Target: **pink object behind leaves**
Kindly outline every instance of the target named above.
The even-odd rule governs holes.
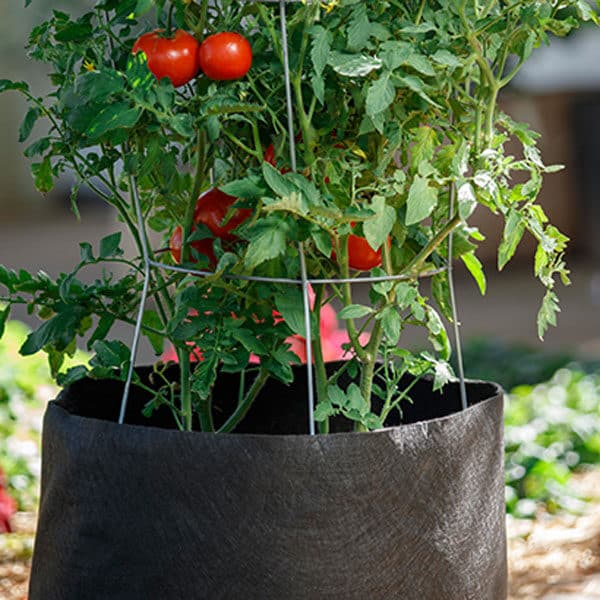
[[[3,471],[0,468],[0,534],[5,533],[11,533],[12,531],[10,520],[16,511],[17,507],[16,501],[9,495],[5,488],[6,483],[6,479]]]
[[[320,318],[320,334],[324,361],[328,362],[340,360],[348,360],[352,355],[342,347],[350,342],[346,330],[338,328],[338,322],[335,311],[329,304],[322,308]],[[299,357],[304,365],[307,360],[306,341],[304,337],[297,335],[292,335],[287,340],[290,344],[290,350]],[[174,348],[170,347],[162,356],[163,361],[179,362]],[[203,359],[200,350],[196,349],[191,355],[192,362]],[[360,341],[363,346],[369,341],[369,333],[363,333],[360,337]],[[259,357],[251,355],[250,362],[257,365],[260,361]],[[314,294],[311,288],[310,292],[311,308],[314,308]],[[275,322],[284,320],[278,317],[278,313],[274,310]]]

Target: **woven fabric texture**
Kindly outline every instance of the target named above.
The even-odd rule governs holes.
[[[372,433],[338,433],[327,436],[285,435],[286,407],[297,406],[298,415],[305,416],[302,376],[293,390],[274,383],[268,387],[240,430],[247,432],[223,435],[169,431],[168,417],[155,416],[147,427],[137,415],[145,400],[139,391],[132,396],[128,425],[116,425],[120,384],[84,380],[67,389],[48,408],[44,421],[42,494],[29,600],[303,599],[378,600],[500,600],[506,598],[506,561],[501,389],[492,384],[471,381],[467,386],[471,408],[458,413],[458,386],[448,385],[443,395],[431,391],[431,382],[418,383],[404,417],[411,423]],[[263,421],[254,426],[255,418],[274,413],[267,432]],[[290,426],[291,433],[307,424]]]

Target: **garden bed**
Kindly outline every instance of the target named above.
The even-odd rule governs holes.
[[[25,600],[27,596],[27,586],[29,575],[35,525],[35,515],[31,513],[20,512],[13,517],[12,522],[14,533],[0,535],[0,600]]]
[[[508,518],[510,584],[509,600],[524,600],[544,598],[583,600],[600,597],[600,468],[596,468],[573,476],[572,484],[583,496],[594,497],[582,515],[577,516],[568,514],[552,515],[540,511],[533,520]]]

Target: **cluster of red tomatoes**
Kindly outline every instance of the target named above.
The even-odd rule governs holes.
[[[194,79],[200,70],[210,79],[222,81],[238,79],[246,75],[252,64],[252,49],[247,39],[237,32],[222,32],[209,36],[200,44],[193,35],[179,29],[171,36],[165,36],[161,30],[143,34],[135,43],[132,50],[134,54],[140,51],[145,53],[149,70],[159,79],[167,77],[176,88]],[[213,187],[198,198],[194,214],[194,226],[204,224],[214,237],[220,239],[226,247],[238,239],[233,231],[252,215],[252,211],[248,209],[236,209],[225,224],[225,218],[236,199]],[[351,234],[348,240],[349,266],[356,270],[370,270],[382,264],[382,249],[374,250],[363,237]],[[214,267],[216,263],[213,246],[214,239],[208,238],[191,242],[194,249],[208,258],[210,266]],[[173,231],[170,241],[170,250],[173,258],[177,263],[181,262],[183,229],[179,226]],[[264,160],[275,167],[275,150],[272,143],[265,152]],[[285,172],[290,169],[281,169]]]
[[[253,214],[250,209],[240,208],[235,209],[229,219],[225,223],[225,218],[237,199],[228,195],[215,187],[198,196],[193,218],[194,226],[201,224],[205,225],[214,237],[220,239],[225,248],[239,239],[233,231]],[[348,237],[348,256],[350,269],[365,271],[381,266],[382,262],[382,249],[374,250],[363,237],[352,234]],[[213,247],[214,238],[207,238],[200,240],[192,241],[191,246],[199,253],[207,257],[212,268],[216,265],[216,259]],[[173,260],[177,263],[181,262],[183,229],[179,225],[172,233],[169,246]],[[331,258],[336,258],[334,253]]]
[[[162,31],[158,30],[144,34],[137,39],[131,51],[135,54],[141,50],[146,56],[149,69],[159,80],[167,76],[175,87],[181,86],[194,79],[200,70],[210,79],[222,81],[238,79],[246,75],[252,64],[252,49],[247,39],[241,34],[234,32],[222,32],[209,36],[200,44],[192,34],[180,29],[169,37],[164,36]]]

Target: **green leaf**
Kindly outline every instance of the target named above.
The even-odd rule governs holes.
[[[54,181],[50,158],[46,157],[41,163],[32,163],[31,168],[32,174],[34,178],[34,184],[37,190],[43,193],[49,193],[54,187]]]
[[[55,39],[59,42],[77,42],[84,41],[92,37],[93,33],[94,33],[92,25],[86,20],[85,16],[77,21],[69,21],[65,24],[57,27],[57,32],[55,35]]]
[[[431,127],[427,126],[423,126],[411,131],[414,142],[411,152],[411,170],[416,171],[423,162],[430,162],[434,159],[435,150],[439,144],[436,131]]]
[[[14,82],[10,80],[6,79],[0,79],[0,93],[11,90],[20,91],[28,91],[30,86],[25,82]]]
[[[343,76],[352,78],[361,77],[365,77],[372,72],[381,68],[383,63],[379,58],[366,55],[356,54],[344,54],[331,52],[329,62],[335,72]]]
[[[159,332],[163,330],[163,324],[157,312],[148,308],[143,314],[142,323],[143,327],[148,327]],[[159,333],[144,330],[144,335],[149,341],[156,355],[159,356],[163,353],[165,340],[164,336]]]
[[[364,417],[362,421],[365,426],[371,431],[381,429],[384,427],[384,424],[380,417],[372,413],[367,413]]]
[[[311,53],[311,58],[316,75],[322,75],[325,68],[328,63],[331,49],[330,45],[331,41],[331,33],[321,26],[314,26],[311,31],[313,38]]]
[[[371,207],[376,215],[363,223],[363,231],[366,239],[369,244],[374,250],[378,250],[386,241],[393,228],[396,221],[396,210],[386,203],[385,197],[381,196],[374,196]]]
[[[31,107],[27,112],[23,120],[19,129],[19,134],[18,141],[22,143],[26,141],[29,137],[35,124],[40,116],[41,112],[39,108],[35,107]]]
[[[366,306],[353,304],[343,308],[338,315],[338,318],[343,320],[346,319],[352,319],[361,318],[370,314],[374,312],[373,308]]]
[[[438,313],[433,308],[429,307],[427,311],[427,326],[429,333],[429,339],[435,350],[439,354],[441,359],[448,360],[451,354],[451,348],[446,330]]]
[[[463,183],[458,190],[457,194],[458,202],[458,208],[459,216],[464,220],[468,219],[474,212],[477,206],[476,196],[473,188],[470,183]]]
[[[323,105],[325,101],[325,81],[321,75],[314,74],[311,80],[313,91],[318,101]]]
[[[192,117],[188,114],[180,114],[171,119],[170,124],[174,131],[184,137],[189,138],[195,136],[194,123]]]
[[[293,192],[296,190],[295,186],[289,181],[275,168],[267,162],[262,162],[262,170],[264,178],[267,184],[276,195],[283,197],[289,196]]]
[[[329,385],[327,389],[329,403],[330,402],[333,406],[342,407],[346,404],[346,395],[344,391],[336,385]]]
[[[43,137],[33,143],[25,149],[24,154],[26,157],[31,158],[44,154],[51,144],[51,139],[47,137]]]
[[[3,310],[0,310],[0,340],[4,334],[6,324],[8,320],[9,314],[10,316],[11,305],[7,305]]]
[[[175,91],[173,86],[168,78],[163,78],[158,84],[156,91],[157,97],[160,104],[163,109],[167,111],[171,110],[175,100]]]
[[[457,68],[462,66],[462,61],[455,55],[446,50],[440,49],[442,50],[438,50],[431,56],[432,60],[441,65],[448,67],[452,69]]]
[[[392,306],[387,306],[382,313],[381,318],[382,325],[389,344],[393,345],[397,345],[399,340],[402,328],[402,319],[396,308]]]
[[[513,256],[525,232],[525,224],[520,213],[515,210],[511,210],[506,221],[502,241],[498,250],[498,269],[502,270],[504,266],[508,263]]]
[[[428,96],[426,92],[427,86],[419,77],[412,75],[406,75],[404,76],[395,78],[399,85],[406,87],[419,95],[424,100],[428,103],[439,108],[442,108],[432,98]]]
[[[54,344],[58,349],[62,349],[66,348],[75,336],[81,320],[81,313],[71,307],[67,307],[52,318],[44,323],[36,330],[28,335],[25,341],[19,351],[21,355],[26,356],[34,354],[42,349],[49,344]]]
[[[57,383],[62,387],[66,387],[88,376],[89,371],[86,367],[82,365],[78,365],[67,370],[66,373],[58,373],[57,379]]]
[[[473,277],[477,284],[482,295],[485,295],[486,291],[486,279],[482,264],[473,252],[462,254],[461,259]]]
[[[134,11],[134,15],[138,18],[148,12],[153,6],[154,4],[153,0],[138,0]]]
[[[428,58],[422,55],[418,54],[412,54],[405,60],[404,64],[427,76],[435,76],[436,72]]]
[[[131,351],[123,342],[114,340],[110,341],[104,340],[99,340],[93,343],[92,348],[96,355],[90,361],[91,366],[96,366],[121,369],[130,362],[131,355]]]
[[[331,236],[325,231],[321,230],[317,230],[312,232],[311,236],[316,247],[318,251],[328,258],[331,257],[333,246]]]
[[[250,176],[243,179],[235,180],[227,183],[219,187],[220,190],[229,195],[237,198],[252,199],[257,199],[266,194],[266,189],[262,186],[260,178],[254,176]]]
[[[279,294],[275,299],[275,306],[284,319],[286,323],[294,333],[306,339],[306,332],[304,306],[304,302],[302,290],[298,287],[287,289],[284,294]],[[310,313],[311,329],[314,336],[316,330],[314,314]]]
[[[438,199],[438,190],[430,186],[430,181],[418,175],[416,175],[410,189],[407,202],[407,211],[405,220],[405,224],[408,226],[416,224],[429,217],[437,205]]]
[[[369,410],[369,405],[367,401],[364,397],[358,385],[352,382],[348,387],[346,393],[346,402],[344,408],[357,411],[362,416],[366,415]]]
[[[93,254],[93,250],[91,244],[87,242],[83,242],[79,244],[80,250],[80,258],[82,262],[93,262],[95,259]]]
[[[123,252],[119,247],[121,240],[122,232],[116,232],[105,237],[100,241],[100,245],[99,250],[100,254],[100,258],[104,259],[116,256],[119,256],[123,254]]]
[[[95,329],[87,343],[88,349],[91,349],[95,341],[104,339],[109,332],[113,325],[117,317],[110,315],[102,315]]]
[[[322,401],[317,405],[314,413],[314,417],[315,421],[320,422],[324,422],[329,418],[335,415],[337,411],[331,403],[326,401]]]
[[[286,249],[286,237],[287,231],[278,220],[273,221],[263,220],[253,231],[251,235],[251,239],[246,252],[245,261],[246,266],[251,269],[267,261],[277,257],[285,253]]]
[[[453,319],[450,294],[447,271],[444,271],[436,275],[432,278],[432,294],[439,308],[444,316],[450,321]]]
[[[106,101],[112,95],[124,91],[124,79],[117,71],[106,69],[101,71],[92,71],[86,72],[78,76],[75,82],[75,91],[78,96],[86,102],[92,102],[97,103]]]
[[[352,17],[347,29],[347,38],[349,48],[355,50],[362,50],[366,45],[370,37],[370,23],[368,18],[366,6],[361,3],[356,3],[352,13]]]
[[[557,314],[561,311],[556,294],[550,290],[548,290],[545,295],[537,317],[538,329],[538,335],[541,340],[543,340],[544,335],[549,326],[556,326],[557,322]]]
[[[403,65],[411,53],[411,47],[408,43],[395,40],[393,41],[389,41],[382,45],[382,52],[381,57],[388,70],[393,71],[402,65]]]
[[[92,140],[97,140],[107,133],[121,128],[128,129],[134,127],[141,115],[141,109],[137,108],[131,108],[128,102],[119,102],[110,104],[100,111],[92,120],[84,133]]]
[[[366,110],[368,115],[373,116],[386,110],[391,104],[395,97],[396,91],[394,85],[390,82],[390,73],[385,73],[371,85],[367,93],[366,104]]]
[[[251,330],[243,328],[236,328],[231,331],[231,335],[244,346],[246,350],[259,356],[267,355],[269,352],[265,345]]]

